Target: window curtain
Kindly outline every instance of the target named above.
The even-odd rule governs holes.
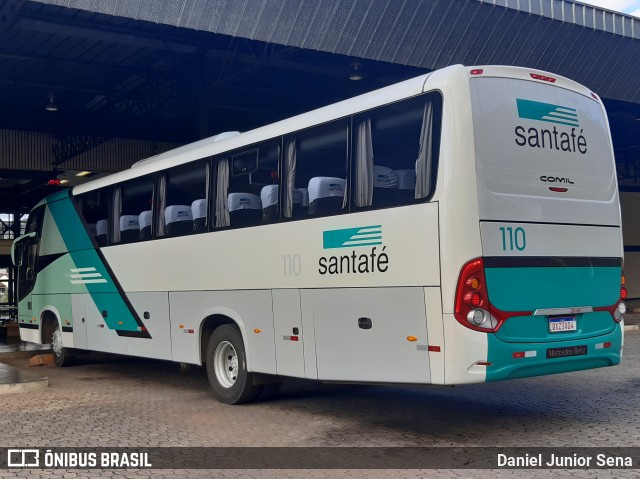
[[[121,240],[120,227],[120,217],[122,213],[122,188],[115,188],[114,195],[114,203],[112,213],[113,237],[113,242],[118,244]]]
[[[432,162],[432,147],[433,137],[432,133],[433,125],[433,106],[431,102],[427,102],[424,109],[421,133],[420,138],[420,149],[415,168],[416,174],[416,181],[415,198],[418,199],[428,196],[431,182]]]
[[[285,217],[291,218],[293,213],[293,204],[295,187],[296,167],[296,146],[295,139],[288,141],[286,148],[286,177],[283,212]]]
[[[216,199],[215,208],[216,220],[215,224],[216,228],[226,227],[230,225],[230,217],[228,203],[229,173],[229,159],[222,159],[218,161],[217,168],[217,176]]]
[[[158,236],[164,236],[165,234],[166,221],[165,218],[165,212],[167,205],[167,179],[166,175],[161,175],[158,193],[158,216],[157,214],[158,219],[157,224],[158,226],[156,234]]]
[[[355,199],[357,207],[371,206],[372,202],[374,181],[373,174],[374,161],[373,154],[371,123],[371,119],[367,118],[357,125],[356,152],[356,184]]]
[[[207,201],[207,206],[210,202],[210,164],[206,162],[205,167],[205,197]],[[209,206],[207,208],[205,223],[206,224],[205,228],[208,229],[210,223],[209,216]]]

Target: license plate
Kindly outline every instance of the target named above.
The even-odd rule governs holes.
[[[579,346],[563,347],[557,348],[553,348],[547,349],[546,354],[546,358],[556,358],[573,356],[586,355],[587,353],[587,345],[581,345]]]
[[[570,316],[566,317],[553,317],[549,318],[549,332],[577,331],[577,325],[576,321],[575,316]]]

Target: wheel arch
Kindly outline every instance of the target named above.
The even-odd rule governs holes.
[[[61,325],[59,311],[54,307],[50,306],[42,310],[40,314],[40,338],[41,344],[48,344],[53,333],[56,327]]]
[[[226,324],[235,325],[240,331],[245,347],[246,352],[247,366],[250,371],[250,354],[247,348],[247,336],[243,320],[237,312],[228,308],[217,308],[206,312],[206,316],[201,321],[199,335],[200,339],[199,344],[199,354],[200,364],[203,365],[206,363],[206,353],[209,340],[214,330],[220,326]]]

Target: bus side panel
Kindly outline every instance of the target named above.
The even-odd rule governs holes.
[[[98,293],[96,294],[91,294],[85,305],[86,309],[87,333],[88,346],[90,350],[126,355],[129,354],[127,341],[126,337],[119,336],[116,331],[115,327],[109,327],[118,317],[122,317],[123,308],[120,307],[122,300],[120,293]]]
[[[428,287],[424,288],[425,302],[425,307],[427,322],[427,329],[428,345],[434,347],[429,352],[429,361],[432,384],[445,384],[445,358],[444,354],[445,342],[442,306],[441,288],[437,287]]]
[[[318,378],[322,380],[415,383],[431,383],[427,342],[424,289],[416,287],[401,288],[355,288],[302,290],[302,303],[311,303],[316,339]]]
[[[487,374],[486,366],[478,364],[478,362],[486,362],[489,354],[487,333],[475,331],[462,326],[455,318],[453,314],[445,314],[443,317],[446,346],[444,352],[446,366],[445,375],[445,384],[449,385],[471,383],[478,383],[485,382]]]
[[[171,360],[171,342],[169,318],[169,304],[168,293],[164,292],[142,292],[138,293],[131,293],[127,295],[133,307],[144,322],[145,326],[151,337],[147,338],[131,337],[127,338],[128,346],[128,353],[131,355],[157,359]]]
[[[303,327],[301,310],[300,291],[296,289],[281,289],[272,291],[274,319],[274,329],[277,367],[277,374],[280,375],[305,378],[305,348],[310,342],[307,338],[307,328]],[[314,337],[310,336],[311,342]]]
[[[90,301],[90,296],[87,292],[86,294],[73,294],[71,295],[73,323],[73,347],[79,349],[87,350],[88,348],[86,312],[87,301]]]
[[[172,355],[174,361],[196,364],[201,364],[200,347],[200,337],[202,324],[205,318],[215,315],[225,316],[235,322],[242,333],[247,356],[247,366],[249,371],[271,374],[276,374],[276,361],[274,337],[272,296],[270,290],[245,290],[243,291],[231,291],[173,292],[169,293]]]

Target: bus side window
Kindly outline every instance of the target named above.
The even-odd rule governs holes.
[[[264,223],[276,222],[279,218],[279,191],[278,187],[280,154],[280,140],[269,140],[231,153],[227,156],[218,159],[214,167],[216,174],[215,222],[215,228],[254,226]]]
[[[153,189],[154,185],[152,177],[143,177],[125,183],[115,188],[113,194],[112,225],[112,239],[113,243],[129,243],[139,241],[141,237],[140,217],[143,212],[151,209],[153,202]]]
[[[379,208],[414,203],[431,195],[435,178],[440,130],[440,109],[441,99],[439,94],[431,93],[375,109],[354,117],[354,132],[353,136],[354,152],[353,160],[354,178],[354,204],[360,208]]]
[[[348,123],[343,119],[305,130],[285,137],[283,162],[284,168],[283,189],[283,217],[290,219],[297,219],[315,216],[338,214],[348,211],[348,199],[346,183],[348,144]]]
[[[209,178],[209,166],[207,161],[198,161],[198,162],[179,167],[168,171],[161,175],[158,190],[158,213],[156,234],[160,237],[169,237],[186,235],[206,231],[208,227],[207,208],[207,197]]]
[[[100,247],[107,246],[109,242],[109,230],[108,226],[110,190],[104,188],[86,193],[78,197],[78,203],[86,228],[88,235],[96,241]]]

